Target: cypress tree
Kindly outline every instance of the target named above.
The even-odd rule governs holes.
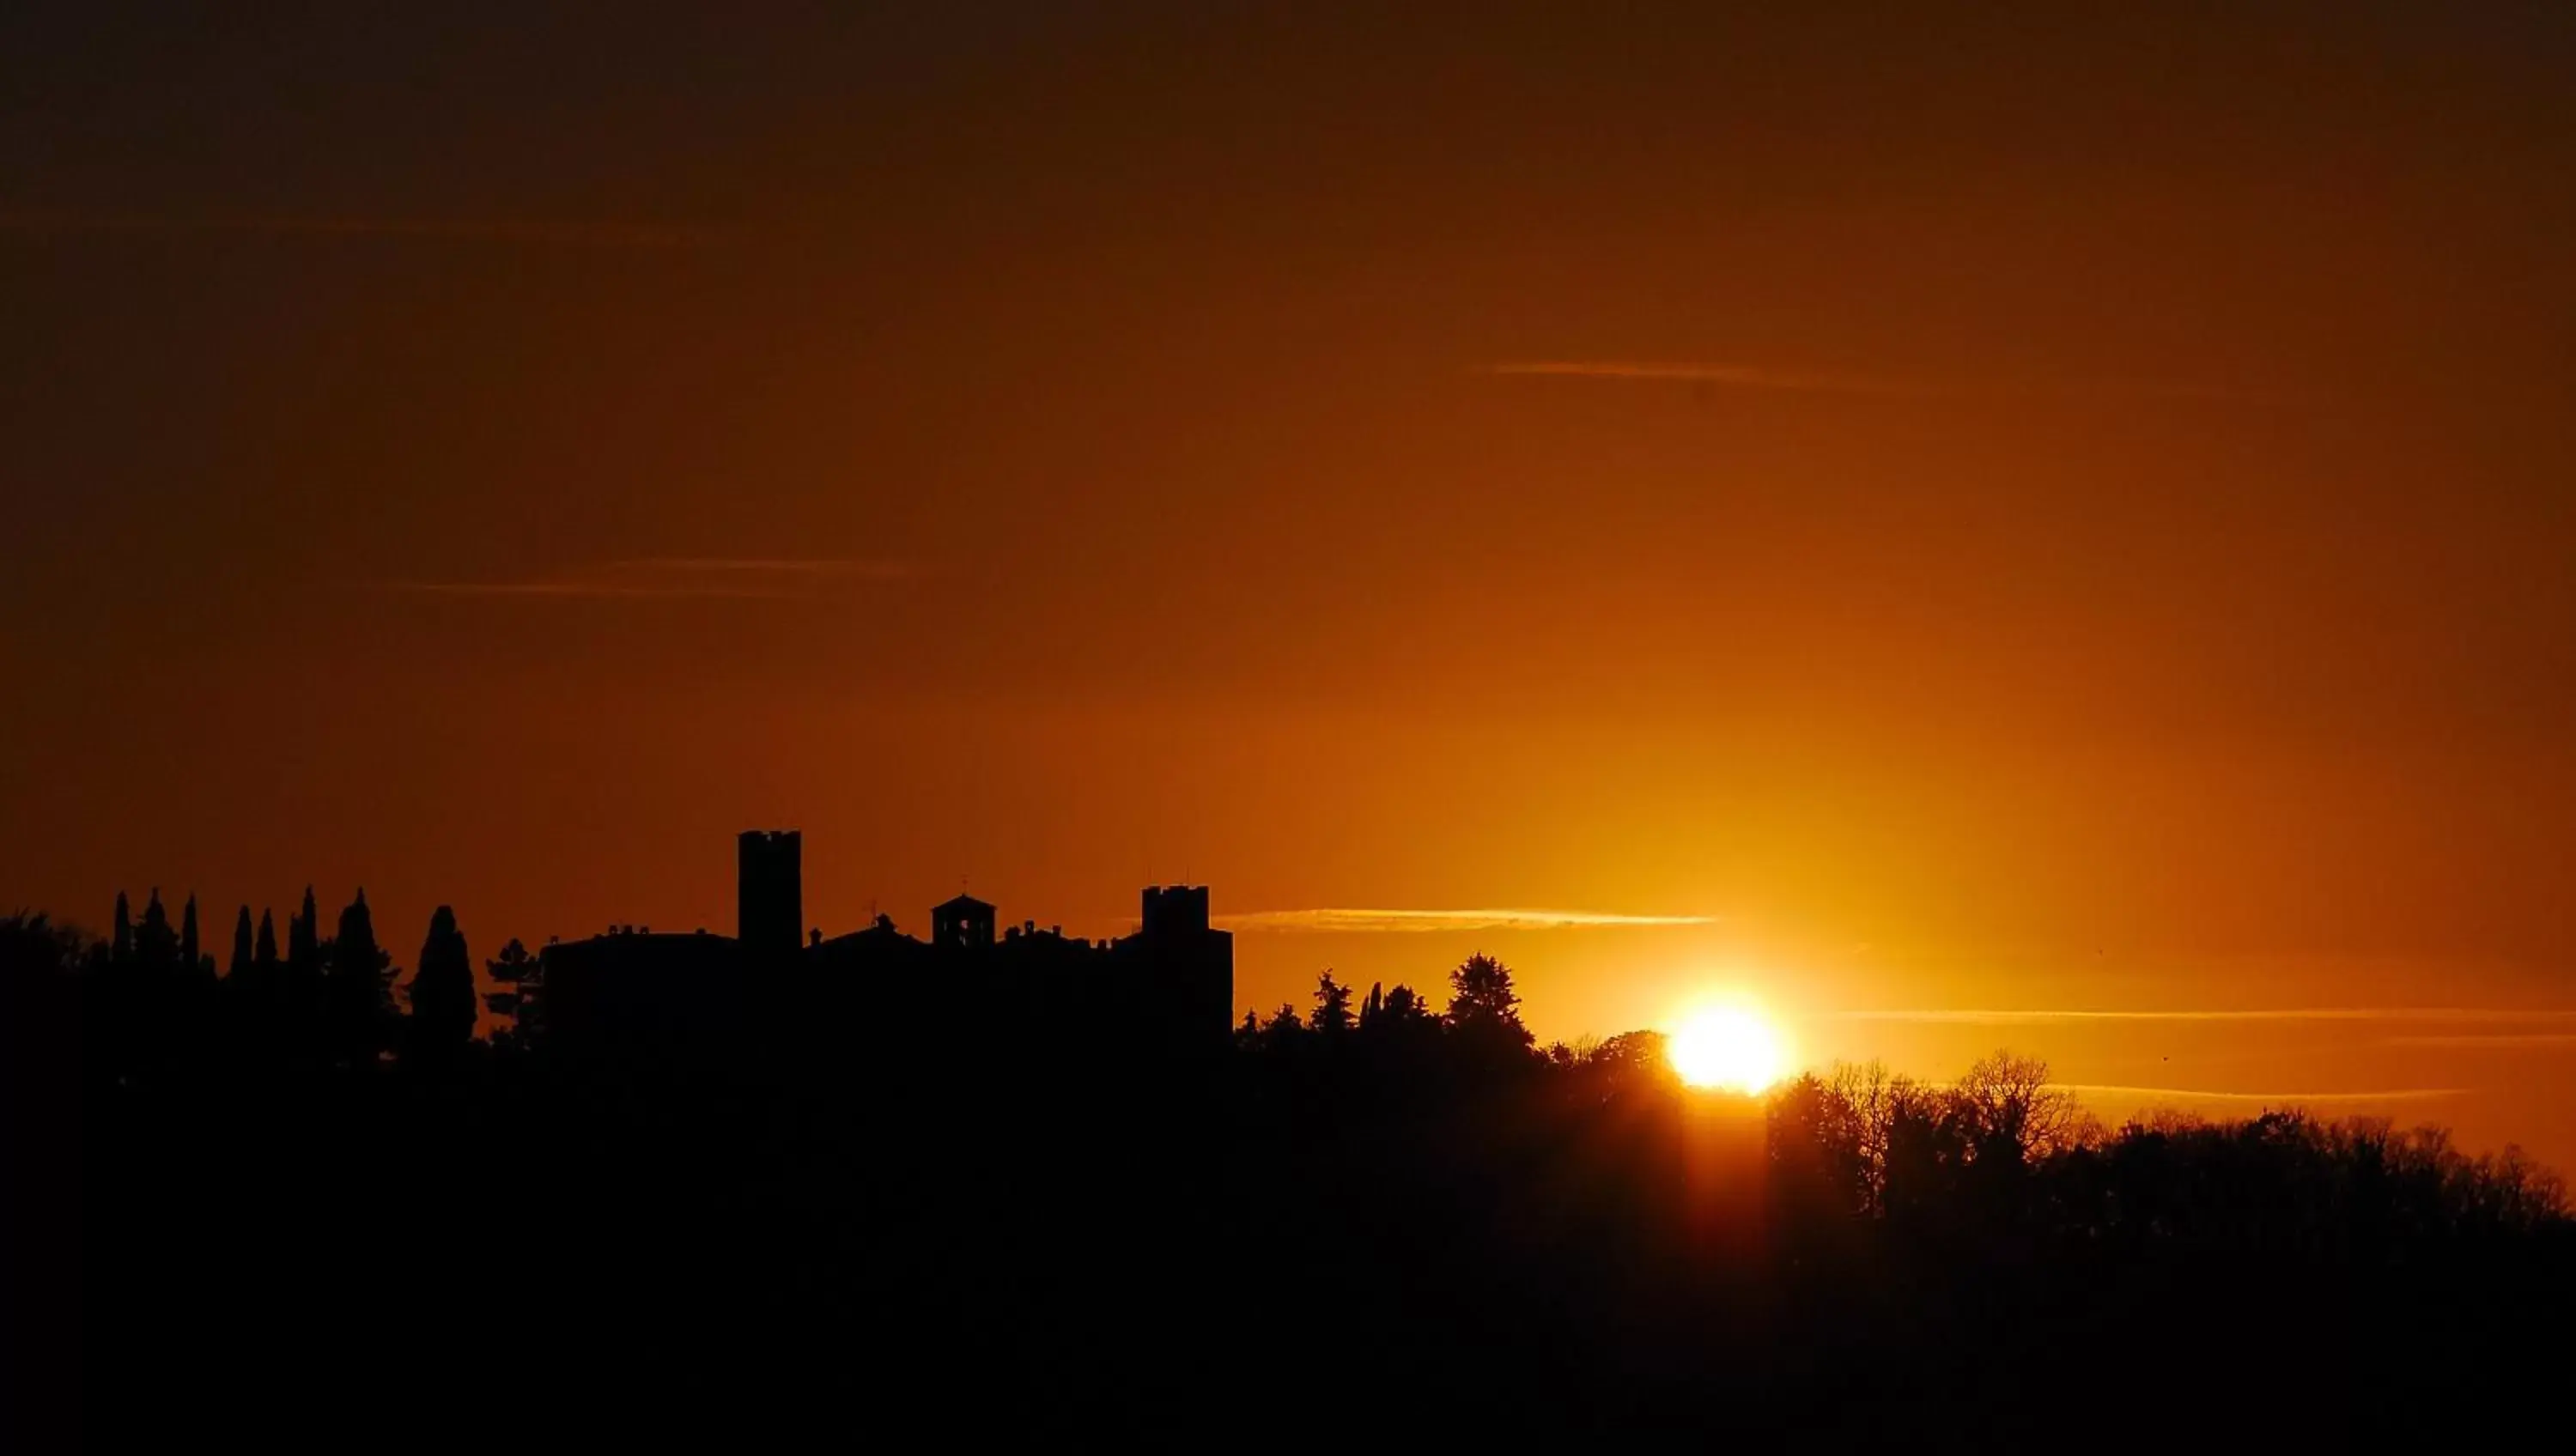
[[[228,979],[240,979],[253,963],[254,953],[254,935],[248,908],[246,904],[239,907],[233,936],[231,953],[226,972]],[[273,937],[270,945],[273,951]]]
[[[184,969],[193,972],[199,968],[201,949],[198,908],[195,895],[192,891],[184,904],[180,940],[180,958]]]
[[[369,1065],[383,1046],[384,1021],[391,1008],[388,987],[389,957],[381,948],[372,929],[372,918],[361,887],[353,903],[342,911],[330,953],[325,985],[328,1014],[336,1050],[354,1065]]]
[[[312,889],[309,885],[304,893],[301,912],[291,916],[287,965],[294,973],[297,984],[309,984],[319,976],[321,967],[318,937],[318,913]]]
[[[277,967],[279,963],[279,950],[273,920],[273,911],[264,907],[259,923],[253,959],[253,963],[264,971]]]
[[[451,1056],[472,1038],[476,1019],[474,983],[467,943],[457,925],[452,908],[442,905],[434,912],[413,979],[409,986],[411,1044],[416,1055],[433,1060]]]
[[[150,893],[142,918],[134,933],[135,959],[149,970],[166,972],[175,964],[178,953],[178,939],[155,887]]]
[[[116,964],[130,963],[134,957],[134,934],[127,895],[120,889],[116,898],[114,913],[111,948],[111,961]]]
[[[280,993],[291,1040],[305,1053],[327,1055],[330,1048],[321,949],[318,934],[318,912],[312,887],[305,889],[300,912],[291,912],[288,933],[288,947]]]
[[[340,913],[332,960],[332,972],[351,971],[371,973],[377,970],[382,953],[372,928],[372,915],[362,887],[357,890],[354,901]]]

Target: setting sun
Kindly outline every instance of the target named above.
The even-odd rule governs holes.
[[[1789,1060],[1783,1036],[1763,1015],[1747,1007],[1705,1007],[1689,1014],[1668,1037],[1667,1054],[1676,1073],[1690,1086],[1759,1093],[1781,1077]]]

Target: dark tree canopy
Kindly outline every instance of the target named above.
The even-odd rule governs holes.
[[[393,1009],[390,991],[392,961],[377,941],[362,888],[352,903],[341,912],[337,932],[326,955],[326,1001],[335,1052],[354,1065],[371,1061],[384,1046]]]
[[[466,942],[450,907],[442,905],[434,912],[408,992],[411,1008],[410,1042],[420,1054],[434,1058],[454,1056],[472,1037],[477,1015],[471,961]]]
[[[244,904],[238,910],[232,941],[232,946],[226,972],[228,978],[239,978],[251,972],[256,955],[254,947],[254,933],[248,905]],[[273,950],[273,933],[270,942]]]
[[[1352,1007],[1352,990],[1338,983],[1329,969],[1320,975],[1314,996],[1316,1008],[1311,1020],[1312,1029],[1325,1037],[1336,1039],[1352,1030],[1355,1023]]]
[[[1425,1358],[1454,1380],[1512,1379],[1540,1393],[1496,1410],[1506,1438],[1528,1437],[1522,1409],[1549,1409],[1588,1436],[1612,1402],[1659,1429],[1732,1420],[1813,1370],[1805,1411],[1914,1415],[2001,1371],[2007,1401],[2038,1386],[2027,1361],[2124,1329],[2148,1352],[2278,1311],[2396,1311],[2371,1332],[2435,1330],[2434,1355],[2508,1306],[2456,1302],[2472,1286],[2532,1307],[2568,1237],[2563,1185],[2513,1152],[2472,1157],[2437,1132],[2274,1112],[2239,1124],[2156,1117],[2110,1132],[2086,1118],[2038,1060],[1998,1052],[1946,1085],[1851,1066],[1799,1077],[1757,1100],[1685,1087],[1654,1031],[1532,1050],[1508,966],[1481,954],[1454,969],[1446,1016],[1403,983],[1356,993],[1323,971],[1311,1005],[1243,1015],[1230,1055],[1139,1065],[1075,1034],[1040,1047],[978,1024],[973,1074],[956,1075],[956,1037],[898,1020],[818,1019],[793,983],[763,987],[788,1016],[678,1043],[669,1063],[587,1052],[546,1032],[546,961],[513,940],[487,965],[508,1029],[478,1043],[473,960],[451,907],[436,910],[400,1000],[362,892],[321,940],[308,910],[290,933],[318,975],[310,1001],[241,964],[277,966],[274,917],[236,913],[232,977],[204,985],[147,969],[180,963],[187,935],[152,897],[122,959],[29,917],[0,920],[0,963],[19,984],[73,986],[90,1062],[77,1071],[117,1142],[111,1212],[135,1307],[166,1313],[168,1278],[224,1270],[232,1298],[201,1301],[228,1321],[286,1280],[307,1282],[295,1327],[349,1336],[350,1391],[368,1389],[383,1329],[349,1307],[346,1270],[395,1267],[404,1315],[445,1339],[491,1304],[452,1296],[498,1274],[511,1300],[570,1322],[565,1361],[619,1339],[714,1359],[682,1330],[785,1328],[776,1312],[885,1310],[889,1328],[991,1329],[1075,1290],[1087,1310],[1129,1301],[1180,1314],[1157,1360],[1208,1359],[1211,1391],[1258,1345],[1266,1361],[1355,1338],[1388,1370]],[[1020,1379],[1088,1371],[1045,1392],[1060,1400],[1137,1363],[1125,1341],[1093,1353],[1049,1339]],[[221,1236],[197,1251],[167,1237],[174,1189],[208,1188]],[[1336,1414],[1379,1431],[1420,1404],[1361,1384],[1335,1391]],[[1287,1282],[1222,1278],[1244,1248],[1300,1250]],[[2233,1293],[2246,1271],[2286,1273],[2272,1288]],[[264,1150],[263,1179],[240,1177],[242,1149]],[[2388,1291],[2407,1276],[2431,1294],[2411,1305]],[[561,1226],[580,1238],[516,1239]]]
[[[165,974],[176,968],[179,957],[179,939],[156,887],[151,891],[140,922],[135,931],[134,959],[148,971]]]
[[[1452,996],[1447,1015],[1453,1027],[1478,1042],[1526,1049],[1534,1039],[1519,1017],[1519,1001],[1510,969],[1497,959],[1479,951],[1453,970],[1450,977]]]
[[[1435,1018],[1420,996],[1408,985],[1399,982],[1387,992],[1381,1008],[1382,1020],[1393,1029],[1432,1022]]]
[[[308,886],[304,893],[300,911],[291,914],[287,966],[299,986],[317,982],[323,970],[318,927],[318,911],[312,886]]]

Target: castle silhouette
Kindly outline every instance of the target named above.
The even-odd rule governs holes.
[[[1147,886],[1142,893],[1140,926],[1130,936],[1092,940],[1029,920],[1000,928],[996,906],[963,893],[933,908],[927,941],[902,932],[889,915],[836,938],[803,929],[800,831],[748,830],[738,837],[737,935],[656,933],[624,925],[585,940],[551,943],[541,952],[542,979],[518,1006],[523,1024],[541,1025],[547,1039],[570,1050],[671,1051],[764,1026],[851,1027],[922,1017],[932,1024],[971,1022],[987,1035],[1034,1034],[1077,1017],[1087,1030],[1135,1053],[1196,1056],[1223,1051],[1231,1028],[1234,995],[1232,934],[1211,926],[1208,886]]]

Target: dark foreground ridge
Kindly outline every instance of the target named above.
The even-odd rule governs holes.
[[[2249,1122],[2091,1126],[2030,1061],[1998,1053],[1946,1088],[1845,1068],[1749,1100],[1679,1087],[1652,1032],[1539,1050],[1520,1021],[1509,969],[1480,956],[1451,972],[1445,1012],[1408,988],[1318,986],[1313,1005],[1229,1026],[1232,954],[1200,888],[1149,890],[1137,935],[1107,943],[996,928],[992,906],[952,900],[920,941],[884,921],[835,941],[803,934],[793,837],[746,835],[740,936],[615,934],[530,955],[514,941],[485,966],[514,1025],[475,1041],[472,963],[453,915],[439,911],[408,979],[391,964],[361,895],[325,937],[309,892],[286,936],[240,912],[226,969],[154,898],[99,943],[24,914],[0,923],[15,1099],[13,1166],[80,1199],[18,1198],[19,1308],[76,1310],[79,1327],[23,1364],[19,1414],[46,1443],[366,1447],[464,1439],[506,1447],[618,1441],[939,1445],[1093,1437],[1164,1446],[1590,1442],[1631,1434],[1762,1448],[2370,1445],[2543,1420],[2564,1362],[2576,1253],[2557,1180],[2511,1155],[2467,1158],[2434,1132],[2273,1112]]]

